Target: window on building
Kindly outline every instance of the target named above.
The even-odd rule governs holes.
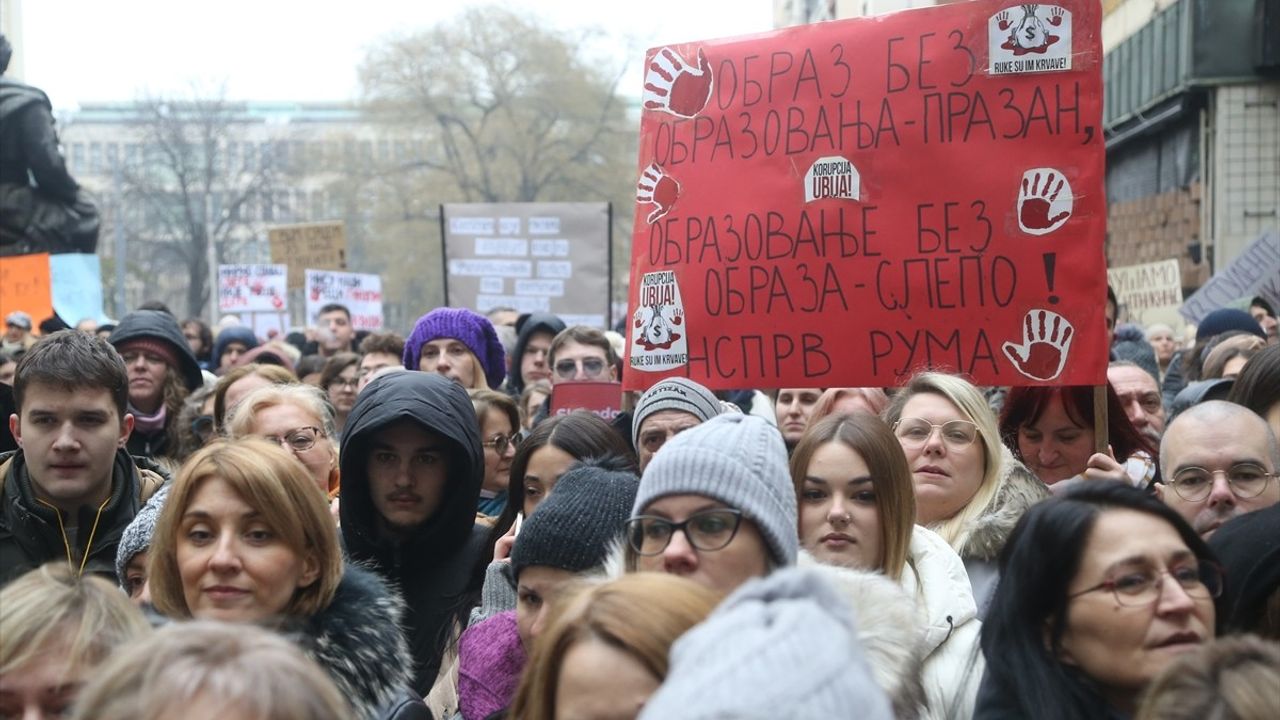
[[[91,142],[89,146],[89,174],[94,175],[100,175],[103,171],[103,147],[101,142]]]
[[[81,172],[85,165],[85,148],[83,143],[71,143],[70,152],[70,159],[71,171],[73,174]]]
[[[128,143],[125,147],[125,165],[131,167],[136,166],[139,161],[140,147],[139,143]]]
[[[325,192],[317,190],[312,192],[310,197],[311,221],[318,221],[326,219],[325,206]]]
[[[240,144],[234,140],[227,143],[227,169],[229,173],[234,174],[241,172],[243,170],[242,159],[240,155]]]
[[[106,145],[106,152],[107,168],[113,172],[119,166],[120,160],[120,147],[119,143],[113,142]]]
[[[276,216],[272,193],[268,191],[259,196],[261,213],[261,219],[265,222],[269,222],[274,221]]]
[[[244,158],[243,165],[246,172],[253,173],[257,172],[258,168],[257,153],[257,147],[254,143],[246,142],[243,146]]]
[[[392,159],[390,156],[390,143],[385,139],[381,139],[377,141],[378,151],[378,159],[380,163],[385,164],[391,163]]]

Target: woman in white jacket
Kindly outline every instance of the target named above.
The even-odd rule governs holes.
[[[936,534],[915,524],[916,511],[911,472],[901,447],[888,425],[874,415],[832,415],[811,426],[794,450],[790,468],[798,496],[800,545],[820,563],[855,569],[879,571],[902,586],[914,598],[921,632],[919,652],[924,656],[923,681],[927,705],[920,717],[971,719],[984,664],[977,642],[981,625],[965,566],[952,547]]]

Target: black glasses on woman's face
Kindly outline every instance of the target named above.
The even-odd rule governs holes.
[[[496,434],[484,442],[483,445],[492,449],[500,456],[506,453],[508,447],[517,447],[520,440],[520,433],[513,433],[509,435]]]
[[[705,510],[693,514],[681,522],[674,522],[666,518],[643,515],[632,518],[626,522],[626,534],[630,545],[637,554],[644,556],[654,556],[660,554],[668,547],[675,532],[683,532],[690,545],[699,551],[718,551],[730,544],[739,528],[742,515],[740,511],[726,508]]]

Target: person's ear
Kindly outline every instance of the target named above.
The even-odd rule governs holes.
[[[123,449],[126,445],[135,425],[135,419],[132,413],[125,413],[120,424],[121,433],[118,439],[118,447]]]
[[[14,413],[9,416],[9,427],[11,434],[20,448],[22,446],[21,427],[18,414]]]
[[[1077,666],[1078,664],[1067,647],[1061,644],[1055,649],[1053,641],[1053,620],[1045,620],[1042,629],[1042,639],[1045,650],[1048,655],[1069,666]]]
[[[1156,498],[1162,502],[1165,502],[1165,486],[1163,482],[1153,483],[1154,494]]]
[[[319,563],[314,552],[308,554],[304,560],[303,569],[299,577],[296,587],[300,590],[307,588],[314,584],[319,579],[320,573]]]

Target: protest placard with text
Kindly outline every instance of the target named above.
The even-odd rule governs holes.
[[[288,294],[287,279],[288,275],[287,266],[282,264],[236,264],[238,265],[218,265],[218,296],[219,310],[224,313],[247,312],[279,313],[287,309],[287,298]]]
[[[622,411],[622,383],[615,382],[579,381],[581,382],[564,382],[553,385],[550,403],[550,413],[552,417],[580,410],[591,412],[607,422],[612,423]]]
[[[33,327],[53,314],[50,255],[45,253],[0,257],[0,318],[14,311],[23,311],[32,317]]]
[[[1154,263],[1109,268],[1107,272],[1109,284],[1115,292],[1119,305],[1119,321],[1146,326],[1159,322],[1180,328],[1182,322],[1177,312],[1182,303],[1182,277],[1180,263],[1175,258]]]
[[[383,327],[383,301],[380,275],[306,269],[305,275],[306,317],[308,326],[316,326],[321,307],[333,303],[344,305],[350,311],[352,326],[357,330],[377,330]]]
[[[267,229],[272,263],[288,265],[289,274],[289,290],[303,287],[305,269],[309,268],[333,270],[345,269],[346,240],[344,223],[340,221],[276,226]]]
[[[686,375],[713,388],[895,385],[926,366],[964,373],[981,385],[1098,384],[1105,376],[1104,146],[1101,123],[1100,10],[1097,1],[1065,0],[1051,5],[979,0],[869,18],[806,25],[745,38],[686,43],[651,49],[646,58],[633,247],[626,387],[640,390],[667,375]]]
[[[1188,299],[1179,311],[1189,322],[1198,323],[1213,310],[1234,305],[1245,305],[1253,296],[1261,296],[1275,308],[1280,308],[1280,231],[1272,229],[1257,238],[1238,256],[1218,272]]]

